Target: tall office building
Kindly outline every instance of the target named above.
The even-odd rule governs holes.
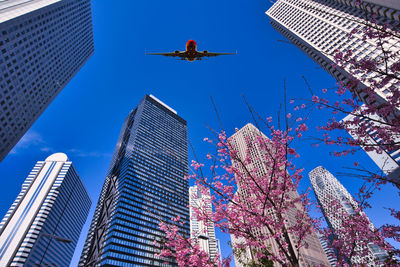
[[[37,162],[22,186],[21,191],[0,224],[0,266],[69,266],[72,257],[82,228],[87,218],[91,204],[90,198],[76,170],[65,154],[56,152],[44,161]]]
[[[9,0],[0,2],[0,162],[4,159],[9,152],[33,124],[36,120],[79,70],[93,53],[94,49],[90,0]]]
[[[327,170],[320,166],[310,171],[309,176],[310,180],[319,204],[326,219],[328,225],[331,229],[336,230],[341,229],[342,222],[345,218],[338,214],[347,214],[350,216],[354,214],[358,206],[357,202],[353,198],[350,194],[336,178]],[[368,263],[368,266],[374,266],[375,258],[381,261],[387,258],[388,254],[372,242],[368,244],[368,248],[364,247],[357,247],[354,249],[360,252],[367,249],[368,256],[362,257],[357,255],[352,258],[353,264]],[[336,205],[332,205],[332,201],[336,200],[340,205],[339,210]],[[373,228],[372,222],[369,227]]]
[[[154,255],[160,251],[152,242],[163,240],[164,234],[159,228],[160,219],[167,221],[179,215],[184,223],[180,228],[180,233],[189,236],[189,191],[188,180],[184,178],[188,170],[187,129],[186,121],[177,115],[175,111],[153,96],[146,95],[136,108],[130,112],[123,125],[114,153],[97,205],[82,253],[79,266],[165,266],[164,261],[169,266],[177,265],[175,259],[160,259]]]
[[[268,139],[262,132],[253,125],[249,123],[229,138],[232,145],[237,151],[239,157],[246,166],[249,171],[254,172],[259,178],[267,174],[269,166],[262,159],[270,156],[264,149],[260,148],[258,144],[249,149],[248,142],[253,142],[260,136],[266,139]],[[299,256],[300,266],[330,266],[329,262],[314,230],[312,230],[312,233],[305,238],[309,248],[301,247],[299,251]],[[288,211],[284,216],[288,226],[293,225],[297,222],[297,211],[304,209],[299,203],[296,207]],[[265,243],[266,247],[270,247],[272,252],[276,255],[279,255],[278,243],[271,238]],[[236,176],[238,187],[237,194],[245,198],[251,193],[241,189],[241,182]],[[255,235],[263,233],[265,235],[269,233],[267,226],[260,229],[254,229]],[[240,162],[233,160],[232,165],[236,168],[244,173],[244,168]],[[243,241],[242,239],[231,235],[232,244]],[[254,252],[253,253],[249,250],[244,253],[244,257],[250,256],[251,254],[254,260],[256,256]],[[297,191],[287,192],[294,199],[299,197]],[[294,248],[296,244],[294,236],[289,235]],[[252,160],[244,160],[249,156]],[[242,257],[242,261],[246,262],[246,259]],[[238,263],[239,259],[235,259],[236,263]],[[270,212],[275,213],[272,209]]]
[[[194,213],[193,208],[199,209],[203,211],[206,211],[209,217],[212,218],[212,205],[210,193],[206,193],[202,192],[198,186],[193,186],[189,188],[190,217],[190,234],[191,238],[197,238],[201,249],[209,254],[210,258],[214,259],[218,255],[220,255],[220,250],[219,241],[217,238],[216,240],[214,223],[212,221],[208,222],[200,221],[195,217]]]
[[[377,41],[369,39],[363,40],[364,34],[348,34],[355,28],[362,29],[366,23],[364,10],[352,0],[278,0],[266,13],[269,17],[274,28],[310,57],[337,80],[342,82],[346,85],[349,81],[349,74],[353,67],[349,62],[342,68],[335,65],[334,55],[336,50],[343,52],[347,50],[352,50],[353,54],[358,60],[370,58],[381,59],[385,57]],[[392,5],[388,3],[392,0],[370,0],[368,9],[378,14],[377,19],[379,23],[386,23],[395,29],[399,27],[400,11],[389,7],[399,5],[392,1]],[[355,92],[365,103],[374,104],[375,102],[368,100],[366,92],[362,90],[363,86],[370,86],[368,80],[362,80],[374,77],[375,82],[380,79],[373,71],[368,74],[358,73],[353,75],[364,83]],[[377,104],[385,102],[390,94],[388,88],[394,84],[396,80],[392,80],[384,88],[374,90]],[[395,53],[400,50],[400,40],[396,37],[391,36],[386,38],[388,45],[384,48]],[[399,55],[395,55],[393,59],[388,59],[388,66],[400,60]],[[385,71],[385,65],[383,60],[379,65],[380,70]],[[383,3],[387,2],[386,7],[378,6],[372,3]]]
[[[385,121],[376,114],[374,115],[369,115],[370,119],[364,118],[366,117],[360,119],[360,125],[366,126],[367,132],[362,131],[363,138],[358,137],[362,135],[360,135],[361,128],[352,123],[351,124],[349,129],[346,129],[351,136],[357,140],[362,141],[365,145],[361,147],[364,149],[367,147],[366,152],[371,159],[376,163],[386,176],[387,179],[392,181],[396,183],[400,189],[400,149],[396,149],[390,150],[385,148],[382,144],[382,140],[377,135],[376,128],[379,126],[377,121]],[[393,133],[392,137],[394,143],[400,143],[400,133]],[[353,122],[355,116],[352,114],[350,114],[341,121],[344,122],[349,121]],[[376,150],[370,150],[370,148],[377,148],[380,147],[380,153]]]

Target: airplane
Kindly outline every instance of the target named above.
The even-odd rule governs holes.
[[[203,60],[205,56],[206,57],[215,57],[221,55],[234,55],[238,53],[219,53],[209,52],[206,50],[202,51],[197,51],[197,43],[193,40],[189,40],[186,44],[186,50],[184,51],[180,51],[176,50],[176,51],[168,53],[145,53],[148,55],[161,55],[169,57],[177,57],[177,59],[184,60],[192,61],[199,60]]]

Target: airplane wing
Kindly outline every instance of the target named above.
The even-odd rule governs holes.
[[[222,55],[235,55],[238,53],[222,53],[206,52],[207,51],[200,52],[199,50],[198,55],[198,57],[214,57]]]
[[[146,55],[160,55],[170,57],[185,57],[185,52],[175,51],[176,52],[162,53],[146,53]]]

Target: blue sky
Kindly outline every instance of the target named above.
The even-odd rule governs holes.
[[[0,164],[0,178],[4,182],[0,188],[0,215],[4,215],[20,191],[22,183],[36,162],[55,152],[64,152],[69,156],[85,184],[93,202],[92,208],[75,253],[71,266],[76,266],[88,228],[123,121],[131,109],[135,107],[145,94],[152,94],[176,110],[180,116],[187,120],[189,138],[199,155],[208,152],[209,146],[204,145],[203,138],[211,135],[204,123],[218,129],[218,123],[209,98],[213,96],[228,135],[233,133],[235,127],[239,128],[252,121],[241,95],[245,94],[250,104],[264,117],[275,116],[283,97],[283,78],[287,78],[287,93],[289,98],[308,97],[308,92],[301,76],[305,76],[315,92],[325,87],[332,87],[335,83],[334,79],[294,46],[277,40],[285,39],[271,27],[265,12],[271,5],[268,1],[262,0],[245,1],[241,0],[167,1],[160,0],[126,1],[111,4],[107,1],[92,1],[95,48],[95,54],[56,98],[9,155]],[[328,155],[331,148],[314,148],[305,142],[299,146],[301,157],[297,164],[305,167],[305,174],[321,164],[334,174],[343,171],[342,166],[351,166],[353,161],[358,161],[368,169],[377,169],[374,164],[362,151],[351,158],[333,158]],[[185,62],[159,56],[146,56],[145,52],[166,52],[183,49],[188,39],[197,40],[199,50],[218,52],[239,52],[234,56],[223,56],[199,62]],[[366,212],[376,225],[391,221],[383,207],[398,202],[398,196],[392,186],[386,186],[373,200],[374,208]],[[353,178],[342,178],[341,182],[353,194],[361,183]],[[329,115],[325,112],[314,112],[310,123],[313,127],[327,119]],[[228,255],[232,252],[226,244],[230,236],[220,235],[223,255]],[[306,176],[300,189],[311,186]]]

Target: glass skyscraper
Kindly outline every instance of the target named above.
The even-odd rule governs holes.
[[[153,96],[146,95],[135,109],[130,112],[123,125],[107,176],[104,183],[81,256],[79,266],[176,266],[175,259],[160,259],[155,256],[159,249],[152,242],[162,240],[164,236],[158,227],[160,220],[169,221],[173,217],[180,216],[184,222],[184,226],[179,226],[182,234],[189,236],[188,180],[184,178],[188,170],[187,129],[186,121],[177,115],[175,111]]]
[[[65,154],[56,152],[44,161],[38,161],[22,185],[21,191],[0,224],[0,266],[69,266],[72,257],[80,234],[88,215],[91,204],[90,198],[76,170]]]
[[[0,162],[4,159],[9,152],[80,69],[94,52],[94,45],[92,27],[91,0],[0,0]]]

